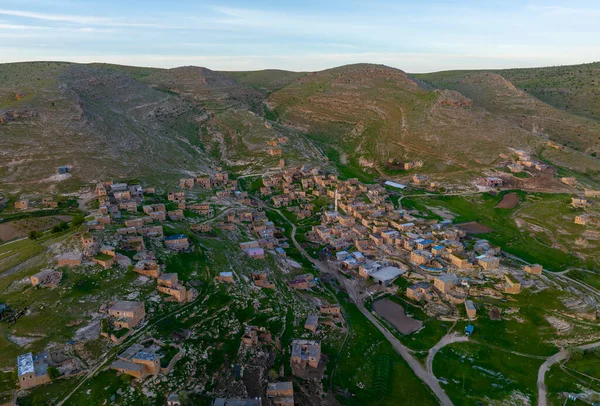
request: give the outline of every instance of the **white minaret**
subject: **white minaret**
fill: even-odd
[[[334,210],[337,218],[338,210],[338,191],[336,187],[335,194],[335,208]]]

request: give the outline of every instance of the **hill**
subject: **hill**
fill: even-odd
[[[261,118],[263,94],[258,91],[205,68],[187,67],[167,70],[98,64],[87,65],[47,62],[0,65],[0,135],[3,147],[0,153],[0,177],[3,189],[27,191],[35,189],[68,190],[107,178],[126,179],[141,178],[163,186],[186,174],[212,171],[218,166],[250,171],[276,165],[280,159],[267,154],[266,141],[282,136],[294,137],[285,130],[276,131]],[[292,138],[282,157],[310,161],[313,153],[301,138],[297,143]],[[61,165],[73,165],[72,177],[55,175],[56,168]]]
[[[306,132],[327,151],[330,157],[359,170],[370,170],[376,173],[385,172],[385,164],[388,160],[405,161],[421,160],[425,162],[423,170],[448,177],[493,166],[499,159],[499,153],[508,153],[510,147],[534,150],[544,143],[540,137],[475,104],[470,99],[455,91],[426,89],[403,71],[380,65],[359,64],[336,68],[303,76],[292,84],[270,94],[267,103],[279,121]]]
[[[524,149],[559,168],[561,174],[575,175],[592,184],[600,171],[600,123],[593,118],[598,107],[584,101],[594,99],[596,88],[592,83],[579,93],[579,84],[591,80],[596,64],[570,68],[576,77],[566,74],[568,67],[532,70],[488,71],[460,71],[413,75],[382,65],[356,64],[310,73],[269,70],[250,72],[219,72],[192,66],[169,69],[142,68],[103,64],[88,65],[53,62],[0,64],[0,135],[4,147],[0,153],[0,179],[4,188],[68,190],[102,179],[146,179],[163,186],[186,174],[213,171],[218,166],[237,174],[259,173],[278,164],[281,157],[289,164],[313,163],[327,166],[324,156],[344,175],[364,178],[405,176],[394,169],[399,162],[423,162],[419,172],[431,174],[435,179],[457,184],[475,178],[504,162],[514,148]],[[72,178],[57,177],[54,170],[60,165],[73,165]],[[287,140],[279,155],[270,153],[267,143],[278,139]],[[546,147],[548,139],[564,146],[560,151]],[[551,92],[549,83],[561,84],[562,91]],[[561,108],[570,93],[569,108]],[[535,95],[548,95],[544,101]]]
[[[592,103],[587,103],[600,88],[591,82],[580,90],[576,84],[587,81],[591,68],[587,65],[583,65],[585,69],[580,66],[553,68],[525,69],[500,71],[453,71],[414,75],[419,80],[433,87],[457,91],[473,100],[474,104],[537,136],[557,143],[566,148],[561,151],[550,150],[544,151],[548,159],[558,165],[595,176],[599,163],[597,158],[600,154],[600,122],[592,118],[594,110],[600,112],[600,105],[596,106]],[[562,84],[564,90],[555,92],[545,87],[548,83]],[[568,109],[567,99],[571,100],[572,108]],[[588,114],[575,114],[575,112],[583,113],[584,106]],[[553,103],[548,104],[543,99]],[[535,96],[542,96],[541,100]]]

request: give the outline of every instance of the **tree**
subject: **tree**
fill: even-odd
[[[61,221],[61,222],[57,224],[52,227],[51,232],[54,234],[67,230],[69,227],[67,223]]]
[[[85,218],[84,214],[76,214],[78,215],[74,216],[71,222],[72,227],[75,228],[76,228],[83,224],[85,220]]]
[[[43,233],[39,231],[35,230],[33,230],[28,233],[28,238],[32,240],[36,240],[42,237],[43,235]]]
[[[48,370],[48,374],[51,380],[53,380],[59,377],[60,375],[60,371],[55,367],[49,367]]]

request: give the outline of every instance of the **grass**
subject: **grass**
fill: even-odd
[[[564,366],[600,380],[600,354],[597,349],[595,352],[586,352],[579,356],[572,356],[570,360]]]
[[[509,402],[512,395],[517,392],[525,396],[530,400],[530,404],[535,404],[537,396],[537,372],[543,361],[519,356],[470,343],[455,343],[442,348],[436,355],[433,366],[435,376],[446,382],[443,386],[455,405],[467,405],[482,402],[487,405],[492,401],[502,401]]]
[[[386,341],[382,335],[362,314],[354,304],[345,301],[340,297],[346,319],[350,327],[348,340],[337,362],[337,368],[332,384],[342,390],[348,390],[353,396],[345,398],[337,397],[343,404],[352,405],[362,405],[366,404],[379,405],[397,404],[398,399],[402,399],[402,404],[413,405],[437,404],[436,400],[425,385],[417,378],[405,362],[395,351],[390,343]]]
[[[555,364],[546,372],[545,381],[547,388],[547,394],[550,404],[557,406],[563,405],[566,400],[565,394],[582,394],[586,391],[593,390],[600,393],[600,386],[598,382],[575,375],[561,368],[560,364]],[[586,405],[590,404],[579,399],[575,401],[568,401],[568,405]]]

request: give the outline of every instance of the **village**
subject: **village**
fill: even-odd
[[[164,192],[150,186],[120,182],[100,182],[92,188],[86,220],[44,267],[28,277],[33,289],[60,289],[64,274],[92,268],[107,271],[119,268],[130,275],[137,274],[150,289],[152,312],[157,314],[157,302],[168,304],[174,313],[207,301],[206,283],[234,294],[243,284],[263,292],[276,291],[285,298],[293,298],[302,321],[301,335],[283,343],[264,325],[240,325],[239,354],[261,354],[266,346],[287,357],[278,372],[254,398],[216,397],[213,405],[263,404],[294,405],[294,378],[317,384],[325,377],[329,357],[336,355],[323,352],[322,340],[334,339],[348,329],[343,310],[329,286],[348,293],[361,307],[363,301],[382,324],[406,337],[424,327],[404,312],[403,302],[421,307],[429,318],[451,323],[464,322],[463,336],[476,335],[479,312],[488,311],[491,318],[501,318],[499,307],[484,305],[489,299],[509,303],[525,291],[540,292],[554,285],[541,265],[526,262],[506,253],[474,232],[480,225],[431,218],[419,210],[402,208],[401,201],[407,190],[435,191],[440,185],[417,173],[412,176],[410,186],[390,181],[368,184],[352,178],[341,180],[338,176],[307,165],[288,168],[282,159],[279,165],[260,176],[235,179],[217,167],[214,173],[179,179],[174,189]],[[190,357],[184,345],[141,334],[152,318],[147,312],[148,299],[132,300],[129,295],[98,303],[101,336],[116,352],[106,368],[140,382],[163,379],[180,361]],[[78,357],[57,356],[53,347],[39,353],[25,352],[16,359],[18,385],[22,392],[74,374],[91,380],[95,373]],[[252,264],[245,269],[220,269],[207,280],[181,275],[168,263],[179,256],[192,255],[196,250],[211,251],[198,239],[214,239],[218,231],[240,255],[239,264]],[[575,303],[563,315],[571,319],[595,322],[599,316],[598,303]],[[599,203],[593,201],[600,192],[587,190],[572,199],[572,207],[584,210]],[[173,388],[164,404],[173,405],[185,404],[186,391]],[[503,178],[490,176],[480,180],[486,190],[494,191],[503,186]],[[575,224],[593,227],[596,217],[583,211],[572,218]],[[32,210],[31,199],[25,198],[14,201],[14,210]],[[40,205],[50,208],[58,207],[53,198],[43,197]],[[509,167],[514,173],[530,159],[522,153],[520,162]],[[272,154],[277,155],[276,143],[272,145]]]

